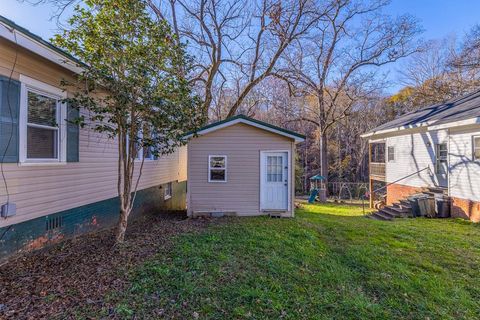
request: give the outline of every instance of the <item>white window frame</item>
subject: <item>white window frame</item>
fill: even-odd
[[[32,92],[46,96],[58,100],[62,100],[67,98],[67,92],[61,89],[21,74],[20,76],[21,88],[20,99],[19,122],[19,165],[38,164],[66,164],[66,155],[67,143],[66,139],[67,135],[67,124],[65,119],[67,114],[66,105],[64,102],[58,101],[56,110],[57,114],[58,133],[57,138],[57,158],[53,159],[40,159],[36,158],[30,159],[27,158],[27,132],[28,110],[28,92]]]
[[[447,175],[449,170],[448,167],[448,143],[444,142],[439,143],[435,144],[435,173],[438,175]],[[447,165],[446,172],[443,173],[439,171],[439,163],[442,163],[440,162],[445,162]],[[446,149],[447,155],[443,156],[440,155],[440,145],[445,145],[447,149],[447,151]]]
[[[143,159],[144,155],[144,149],[143,147],[139,150],[138,151],[135,160],[136,161],[140,161]],[[146,161],[152,161],[156,160],[154,154],[153,156],[153,152],[150,156],[145,158]],[[144,131],[140,130],[138,136],[139,138],[143,138],[143,132]],[[127,135],[127,139],[128,141],[128,137]]]
[[[472,137],[472,157],[473,161],[480,161],[480,158],[478,158],[475,156],[475,152],[477,149],[480,150],[480,144],[476,146],[475,139],[480,139],[480,135],[475,135],[473,136]]]
[[[395,162],[396,160],[396,150],[395,146],[389,145],[391,146],[387,146],[387,153],[386,157],[387,162]],[[393,150],[393,158],[394,159],[390,160],[390,148],[394,149]]]
[[[208,182],[215,183],[225,183],[228,181],[227,176],[228,171],[227,170],[227,165],[228,167],[227,160],[227,156],[225,155],[209,155],[208,158]],[[211,165],[211,158],[213,157],[223,157],[224,159],[225,164],[224,168],[212,168]],[[225,172],[225,179],[223,180],[211,180],[211,176],[210,174],[211,170],[224,170]]]
[[[168,200],[168,199],[172,198],[173,190],[172,182],[170,182],[166,184],[164,192],[164,200]]]

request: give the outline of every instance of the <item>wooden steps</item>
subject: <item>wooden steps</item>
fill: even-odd
[[[396,218],[402,218],[413,217],[412,208],[409,201],[405,199],[398,202],[388,206],[386,206],[379,210],[366,217],[376,220],[390,221]],[[447,189],[439,187],[425,187],[421,193],[430,197],[438,199],[439,198],[447,198]]]

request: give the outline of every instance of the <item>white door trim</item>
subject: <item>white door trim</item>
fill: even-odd
[[[272,153],[287,153],[287,180],[288,178],[287,187],[287,212],[291,212],[292,208],[291,208],[292,196],[291,192],[292,184],[292,175],[291,154],[291,150],[261,150],[260,153],[259,166],[260,164],[260,178],[259,176],[260,184],[259,194],[260,200],[260,211],[267,210],[262,202],[262,191],[264,183],[263,181],[264,171],[265,169],[263,163],[262,165],[262,160],[265,154]]]

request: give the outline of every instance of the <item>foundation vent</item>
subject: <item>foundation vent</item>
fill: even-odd
[[[61,217],[56,217],[48,218],[46,221],[46,231],[49,231],[57,229],[62,227],[63,225],[63,216],[59,216]]]

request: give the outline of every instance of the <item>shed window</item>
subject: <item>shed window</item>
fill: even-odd
[[[208,181],[211,182],[226,182],[227,180],[227,173],[226,175],[227,169],[227,157],[223,155],[211,155],[209,156],[209,160],[208,175],[209,173]]]
[[[473,139],[473,159],[476,160],[480,160],[480,136],[474,136]]]
[[[394,162],[395,160],[395,147],[393,146],[389,146],[388,149],[388,162]]]
[[[447,168],[448,150],[447,145],[446,143],[436,144],[436,163],[435,170],[437,174],[446,174],[447,172]]]

